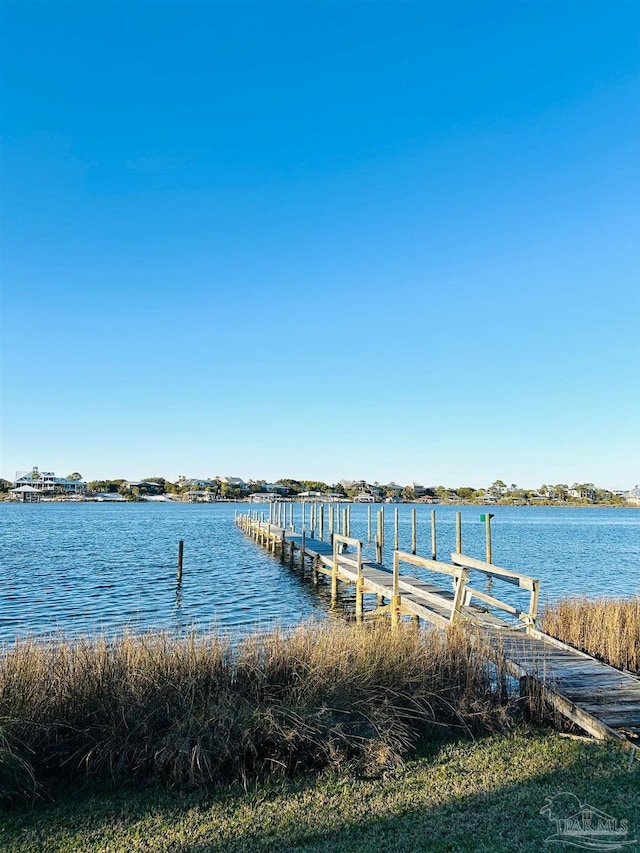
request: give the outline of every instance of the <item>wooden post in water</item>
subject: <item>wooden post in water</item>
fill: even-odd
[[[437,551],[436,528],[436,513],[435,509],[431,511],[431,531],[432,559],[435,560],[437,559]]]
[[[394,511],[394,550],[399,550],[399,511],[397,506]]]
[[[367,509],[368,510],[367,517],[367,540],[370,544],[371,540],[371,505],[369,502]]]
[[[457,511],[456,514],[456,552],[462,554],[462,531],[461,516],[461,512]]]
[[[346,534],[349,538],[351,535],[351,504],[347,504],[347,530]]]
[[[320,503],[319,522],[319,537],[322,542],[324,539],[324,503]]]
[[[329,531],[330,541],[333,542],[334,526],[334,505],[330,503],[329,508]]]
[[[184,540],[179,540],[178,549],[177,575],[177,583],[180,584],[182,583],[183,566]]]
[[[385,511],[383,506],[380,511],[381,517],[381,546],[384,550],[385,540]]]
[[[301,523],[302,529],[304,529],[306,521],[306,503],[303,499],[301,507]]]
[[[342,515],[343,515],[342,524],[342,534],[343,536],[347,536],[347,519],[348,511],[346,507],[344,507]]]
[[[380,565],[382,561],[382,510],[379,510],[377,514],[377,530],[375,539],[376,549],[376,560]]]
[[[306,531],[303,523],[302,530],[301,540],[300,557],[300,568],[304,570],[304,562],[306,546]]]
[[[416,508],[412,508],[412,538],[411,553],[416,555],[417,551],[417,512]]]
[[[315,520],[316,504],[312,503],[309,508],[310,520],[310,534],[312,539],[315,538]]]
[[[492,551],[491,528],[491,518],[493,517],[493,513],[485,513],[485,515],[486,550],[486,562],[490,564],[492,563]]]

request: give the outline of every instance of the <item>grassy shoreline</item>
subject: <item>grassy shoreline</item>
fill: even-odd
[[[294,780],[282,779],[245,788],[223,787],[187,792],[162,788],[105,790],[91,789],[70,794],[59,803],[28,811],[5,810],[0,816],[0,848],[7,853],[226,853],[330,853],[438,852],[469,853],[473,851],[538,853],[554,847],[544,842],[556,829],[540,811],[549,797],[567,793],[629,825],[628,840],[640,839],[640,772],[615,745],[563,738],[555,733],[519,727],[510,732],[440,745],[428,754],[382,775],[327,772]]]
[[[560,598],[552,607],[545,607],[540,620],[540,626],[543,631],[615,667],[633,672],[640,672],[640,594],[626,598],[590,598],[586,596],[573,596]]]
[[[224,637],[192,635],[181,640],[165,635],[135,635],[118,639],[53,643],[19,642],[5,654],[0,670],[0,799],[45,799],[55,786],[130,779],[184,786],[242,783],[356,764],[367,771],[394,767],[422,741],[453,734],[478,735],[510,726],[514,699],[504,692],[505,671],[499,654],[467,630],[417,632],[408,626],[392,633],[385,624],[357,625],[329,621],[304,625],[293,631],[250,636],[234,646]]]
[[[0,849],[15,853],[136,853],[174,853],[305,851],[539,851],[554,828],[540,812],[547,798],[566,793],[629,824],[631,838],[640,839],[640,763],[631,764],[617,745],[568,737],[522,722],[522,701],[506,690],[501,657],[468,632],[401,629],[330,622],[248,638],[233,648],[225,638],[192,636],[180,641],[163,634],[45,644],[22,642],[6,651],[0,669],[0,835]],[[544,614],[544,627],[569,643],[578,636],[593,642],[604,657],[632,668],[640,629],[640,598],[626,600],[568,599]]]

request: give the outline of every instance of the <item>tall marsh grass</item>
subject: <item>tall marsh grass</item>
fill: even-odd
[[[629,598],[611,599],[604,598],[570,597],[561,599],[552,607],[546,607],[542,615],[541,628],[551,635],[616,667],[640,673],[640,595]]]
[[[509,701],[505,698],[502,662],[493,650],[468,633],[402,630],[392,632],[386,627],[336,624],[304,626],[293,632],[253,636],[234,646],[221,637],[193,635],[181,641],[165,635],[126,636],[113,641],[19,642],[4,652],[0,661],[0,797],[24,799],[45,794],[61,783],[75,785],[87,780],[135,779],[187,785],[240,782],[357,762],[371,770],[395,764],[421,739],[450,731],[474,733],[503,729],[509,723]]]

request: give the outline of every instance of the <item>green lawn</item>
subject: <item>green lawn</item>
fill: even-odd
[[[442,746],[437,752],[413,761],[384,778],[366,778],[336,774],[253,787],[246,791],[230,788],[190,793],[160,789],[74,794],[53,805],[41,805],[30,811],[0,812],[0,849],[4,851],[39,851],[46,853],[165,851],[175,853],[204,853],[210,851],[273,853],[284,851],[351,851],[358,853],[401,851],[535,851],[572,849],[544,841],[556,829],[540,811],[546,799],[564,791],[620,820],[629,820],[628,840],[640,838],[640,763],[630,766],[627,755],[611,744],[586,743],[546,732],[519,729],[512,733]],[[624,850],[640,850],[640,844],[629,844]]]

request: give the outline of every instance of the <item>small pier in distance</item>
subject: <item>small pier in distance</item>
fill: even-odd
[[[363,542],[350,536],[350,510],[328,505],[328,541],[325,541],[325,505],[309,504],[308,534],[303,505],[301,532],[295,529],[292,504],[271,504],[268,520],[258,510],[236,515],[236,522],[244,532],[286,564],[309,572],[315,585],[323,578],[330,582],[332,602],[337,603],[340,583],[355,588],[355,620],[388,617],[393,628],[405,616],[418,623],[420,618],[442,629],[459,622],[475,626],[481,636],[503,652],[509,674],[520,680],[521,690],[527,690],[531,683],[543,685],[545,700],[563,716],[594,737],[616,739],[640,758],[640,677],[614,668],[540,631],[536,624],[540,592],[538,579],[494,565],[491,558],[490,515],[486,514],[487,536],[487,558],[484,562],[462,553],[461,513],[456,514],[456,549],[449,564],[435,558],[435,518],[432,512],[432,558],[419,556],[416,552],[416,515],[412,513],[412,552],[398,549],[398,509],[395,513],[395,540],[391,567],[382,564],[385,531],[384,510],[378,511],[374,560],[363,555]],[[493,593],[493,582],[519,588],[529,601],[520,608]],[[488,590],[480,590],[470,584],[470,575],[488,578]],[[376,607],[365,613],[364,595],[376,595]],[[419,567],[422,572],[407,573],[406,567]],[[371,540],[371,510],[369,506],[368,525]],[[428,575],[429,580],[414,575]]]

